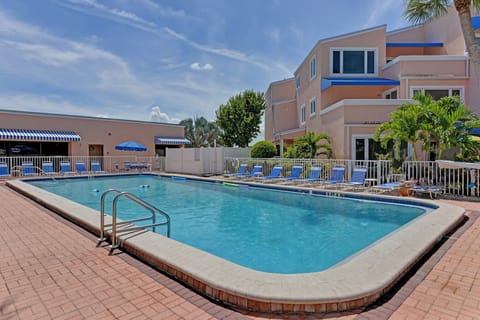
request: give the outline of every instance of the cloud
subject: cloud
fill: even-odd
[[[192,69],[198,71],[208,71],[213,69],[213,66],[211,64],[207,63],[202,66],[199,62],[195,62],[190,65],[191,70]]]
[[[121,9],[109,7],[103,4],[99,3],[95,0],[66,0],[71,4],[75,6],[73,7],[69,6],[73,9],[77,9],[81,10],[80,6],[90,7],[102,12],[106,13],[137,23],[143,24],[151,27],[155,27],[155,23],[146,20],[141,18],[134,13],[126,11]]]
[[[169,115],[161,111],[159,106],[155,106],[151,108],[150,117],[150,121],[155,122],[168,123],[172,123],[177,124],[181,121],[179,119],[170,117]]]
[[[271,39],[274,43],[280,43],[281,40],[280,35],[280,30],[277,28],[272,29],[274,30],[269,30],[265,31],[265,35]]]
[[[364,22],[363,28],[367,28],[374,27],[380,24],[387,22],[383,20],[385,15],[389,12],[394,12],[396,11],[403,12],[403,7],[404,3],[400,1],[396,0],[376,0],[370,8],[371,9],[365,12],[370,12],[365,23]],[[388,21],[389,25],[392,22]]]

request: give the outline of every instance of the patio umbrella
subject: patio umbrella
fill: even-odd
[[[147,151],[147,147],[140,143],[133,141],[126,141],[115,146],[115,150],[130,151]]]

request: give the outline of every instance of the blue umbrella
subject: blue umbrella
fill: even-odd
[[[130,151],[147,151],[147,147],[140,143],[133,141],[126,141],[115,146],[115,150]]]

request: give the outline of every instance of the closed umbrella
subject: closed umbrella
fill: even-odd
[[[117,150],[128,151],[147,151],[147,147],[144,145],[138,142],[134,141],[126,141],[115,146],[116,151]]]

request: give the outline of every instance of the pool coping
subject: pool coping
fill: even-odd
[[[465,210],[459,207],[427,200],[409,200],[408,203],[438,207],[345,261],[324,271],[304,274],[273,274],[249,269],[155,233],[145,232],[120,237],[122,249],[151,264],[213,299],[232,306],[250,311],[271,312],[303,312],[307,313],[355,310],[373,302],[389,289],[426,253],[463,219]],[[8,186],[93,232],[99,235],[99,212],[19,180],[7,181]],[[310,189],[283,186],[276,188],[309,192]],[[374,199],[385,199],[391,202],[393,198],[388,196],[374,195]],[[335,190],[335,195],[339,196],[351,194]],[[372,198],[361,194],[355,194],[355,198]],[[194,180],[217,181],[222,180],[198,178]],[[264,184],[247,183],[253,186],[265,187]]]

